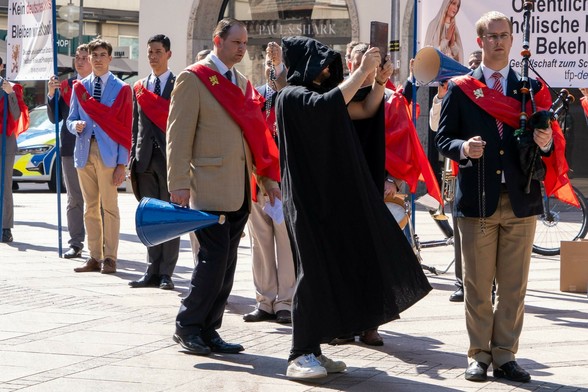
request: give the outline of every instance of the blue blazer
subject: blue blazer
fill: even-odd
[[[77,136],[74,151],[74,163],[76,168],[81,168],[86,165],[90,148],[90,140],[93,133],[98,144],[101,157],[105,165],[109,167],[116,167],[118,163],[125,165],[128,163],[129,151],[124,147],[113,140],[108,135],[83,109],[78,101],[76,94],[73,92],[70,104],[70,111],[67,120],[67,127],[69,132]],[[113,104],[122,88],[128,85],[118,78],[109,72],[107,81],[102,88],[101,103],[109,107]],[[95,77],[93,73],[80,81],[89,93],[93,95],[93,84]],[[86,127],[79,135],[75,128],[75,122],[79,120],[86,121]],[[132,106],[129,106],[129,110],[132,110]]]
[[[435,137],[436,148],[445,156],[460,163],[457,181],[454,206],[457,216],[470,217],[491,216],[496,211],[502,186],[502,174],[504,176],[514,214],[518,217],[526,217],[543,213],[542,199],[539,181],[532,180],[530,194],[523,193],[528,177],[523,173],[519,160],[519,154],[513,128],[504,123],[503,138],[500,138],[495,119],[464,94],[451,80],[448,86],[448,91],[442,102],[439,129]],[[463,143],[474,136],[481,136],[486,143],[483,159],[472,159],[460,160],[460,151]],[[506,95],[521,101],[520,87],[521,83],[519,74],[510,69],[508,76]],[[485,84],[481,68],[477,68],[471,75]],[[481,211],[480,205],[482,189],[482,184],[485,189],[485,212]],[[534,91],[538,91],[540,86],[537,81],[531,80]]]

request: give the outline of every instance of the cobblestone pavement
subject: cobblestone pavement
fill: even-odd
[[[323,346],[326,356],[347,362],[348,371],[309,384],[285,379],[286,359],[290,344],[290,327],[271,322],[244,323],[241,317],[255,306],[251,269],[250,236],[243,237],[234,288],[228,303],[221,334],[226,341],[242,343],[246,349],[242,354],[201,357],[183,354],[171,338],[180,299],[186,294],[193,263],[188,236],[182,236],[180,259],[174,278],[176,290],[132,289],[126,284],[144,272],[145,249],[135,235],[134,214],[137,203],[131,194],[119,193],[122,222],[118,269],[114,276],[96,273],[76,274],[72,269],[84,261],[60,259],[57,250],[56,195],[35,189],[15,193],[15,214],[14,243],[0,245],[0,391],[139,391],[143,392],[160,391],[411,391],[588,391],[588,299],[585,295],[559,292],[559,257],[533,257],[526,307],[526,318],[518,357],[519,363],[531,373],[533,380],[526,385],[494,379],[491,374],[487,383],[472,383],[464,380],[467,344],[462,305],[448,302],[448,296],[453,291],[452,266],[445,275],[428,275],[435,290],[415,306],[402,314],[402,318],[379,328],[386,345],[373,349],[359,342],[347,346]],[[452,249],[443,247],[423,251],[424,261],[443,271],[451,260]],[[416,227],[422,240],[442,237],[427,212],[417,212]],[[65,200],[62,196],[62,213],[65,226]],[[63,231],[64,248],[68,237]]]

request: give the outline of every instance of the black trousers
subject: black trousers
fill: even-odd
[[[150,197],[166,201],[170,200],[167,184],[166,160],[159,148],[154,148],[151,159],[146,169],[143,173],[136,173],[138,191],[139,197]],[[180,236],[161,244],[147,248],[147,275],[167,275],[172,276],[179,256]]]
[[[195,232],[200,244],[200,249],[198,255],[198,262],[193,272],[188,295],[183,301],[176,319],[176,334],[181,336],[194,335],[199,335],[206,341],[218,336],[216,330],[221,327],[226,302],[232,289],[238,254],[238,246],[248,217],[247,202],[245,201],[242,207],[236,212],[205,211],[217,215],[224,214],[226,218],[225,223],[211,226]]]

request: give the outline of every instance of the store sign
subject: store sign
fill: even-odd
[[[310,36],[318,39],[328,37],[347,36],[351,30],[350,20],[346,19],[314,19],[312,20],[292,20],[288,21],[282,20],[266,20],[244,21],[247,27],[249,38],[265,38],[291,36],[301,35],[302,36]]]
[[[130,58],[131,49],[130,46],[123,46],[119,47],[114,47],[113,50],[112,54],[113,58]]]

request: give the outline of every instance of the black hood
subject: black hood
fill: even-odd
[[[287,68],[288,68],[287,81],[290,85],[302,85],[312,87],[314,81],[324,68],[329,67],[331,76],[321,84],[321,87],[329,90],[340,84],[343,80],[343,65],[341,55],[335,51],[316,40],[311,38],[300,36],[288,37],[282,39],[282,46],[284,61]]]

